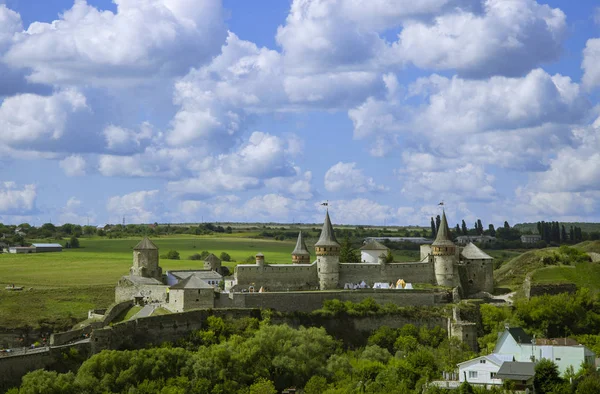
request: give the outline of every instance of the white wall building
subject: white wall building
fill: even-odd
[[[361,262],[366,263],[378,264],[379,260],[379,256],[383,255],[387,255],[389,248],[379,242],[374,240],[370,240],[364,245],[360,248],[361,254]]]
[[[496,375],[502,365],[506,361],[512,361],[512,356],[506,355],[491,354],[479,357],[458,364],[459,370],[459,382],[463,382],[466,381],[472,384],[491,386],[489,385],[501,385],[503,380],[496,378]]]

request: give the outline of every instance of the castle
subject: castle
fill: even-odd
[[[221,261],[212,254],[205,260],[203,269],[179,271],[170,271],[164,276],[158,260],[158,249],[147,237],[135,247],[133,253],[133,264],[128,275],[122,277],[116,286],[115,295],[116,302],[132,300],[139,304],[156,304],[175,312],[201,308],[240,307],[256,306],[269,307],[273,299],[266,296],[248,299],[247,295],[261,289],[267,294],[273,292],[287,292],[289,296],[311,298],[304,309],[327,298],[335,298],[337,293],[361,283],[361,290],[373,289],[376,284],[396,283],[401,280],[408,283],[432,285],[455,290],[465,298],[482,292],[493,293],[493,259],[472,243],[458,248],[451,239],[445,212],[443,213],[436,238],[431,245],[420,245],[420,261],[404,263],[388,262],[385,253],[388,249],[377,242],[370,242],[361,248],[363,261],[359,263],[340,262],[340,245],[336,238],[330,217],[327,210],[320,237],[315,244],[316,261],[311,262],[311,256],[301,231],[298,236],[296,246],[292,253],[292,264],[267,264],[262,253],[256,254],[256,264],[237,264],[226,296],[218,291],[218,284],[223,278],[221,274]],[[419,300],[413,303],[422,305],[440,302],[437,298],[419,293]],[[392,301],[403,292],[405,300],[411,291],[416,298],[417,290],[399,291],[395,289],[389,295]],[[271,299],[266,303],[262,299]],[[286,305],[287,309],[294,307]]]
[[[340,245],[335,236],[329,214],[327,211],[320,237],[315,244],[316,261],[310,262],[310,254],[304,241],[302,233],[299,234],[296,247],[292,253],[292,264],[265,264],[263,254],[257,255],[256,264],[241,264],[236,266],[234,276],[234,291],[263,288],[269,291],[332,290],[347,288],[347,284],[365,283],[370,288],[376,283],[395,283],[400,279],[408,282],[441,286],[451,288],[458,288],[461,294],[466,297],[482,292],[493,293],[493,258],[471,243],[464,247],[457,247],[451,239],[445,212],[443,212],[436,239],[431,245],[420,245],[420,261],[404,263],[388,263],[381,244],[374,242],[372,247],[362,247],[363,262],[359,263],[340,262]]]

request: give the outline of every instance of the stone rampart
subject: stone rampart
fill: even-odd
[[[295,265],[291,264],[267,265],[262,266],[256,265],[238,265],[235,272],[237,283],[236,288],[239,289],[254,286],[257,290],[263,286],[271,291],[284,290],[306,290],[318,288],[319,284],[317,273],[317,265],[314,263],[309,265]]]
[[[233,293],[228,297],[221,295],[215,302],[215,308],[249,308],[272,309],[283,312],[309,312],[322,307],[324,301],[335,299],[358,303],[367,298],[372,298],[379,304],[391,303],[400,306],[430,306],[448,303],[450,299],[449,293],[430,290],[407,290],[385,289],[360,289],[358,290],[321,291],[293,292],[238,293]]]
[[[433,284],[435,280],[433,269],[433,264],[429,262],[414,262],[410,263],[371,264],[363,263],[354,264],[348,263],[344,263],[340,264],[340,276],[339,283],[342,288],[345,283],[360,283],[364,280],[370,287],[376,282],[394,283],[398,280],[402,278],[405,282]]]
[[[87,357],[90,347],[90,343],[81,343],[79,344],[56,347],[50,347],[35,349],[21,350],[13,355],[0,357],[0,392],[6,392],[10,387],[20,386],[21,378],[27,373],[39,369],[47,369],[52,370],[58,368],[64,368],[64,352],[73,349],[77,349],[79,353]]]
[[[206,327],[207,317],[212,316],[234,319],[246,317],[260,317],[260,310],[254,309],[226,309],[220,310],[205,309],[167,315],[153,316],[123,322],[112,326],[94,330],[91,336],[91,348],[93,355],[105,349],[132,349],[141,348],[152,344],[156,345],[168,341],[175,341],[186,336],[193,331]]]

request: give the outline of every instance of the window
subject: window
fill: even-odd
[[[497,378],[496,377],[496,373],[495,372],[491,372],[490,374],[490,378],[493,379]]]
[[[476,379],[478,374],[478,372],[476,371],[469,371],[469,378],[473,378]]]
[[[559,357],[555,358],[556,361],[560,361],[561,359],[562,358],[557,358]]]
[[[484,359],[480,360],[481,365],[482,364],[485,364],[487,362],[485,361],[487,360]]]

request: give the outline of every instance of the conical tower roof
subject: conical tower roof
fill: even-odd
[[[340,246],[335,236],[332,224],[329,215],[327,211],[320,237],[315,246],[335,246],[339,247]]]
[[[137,244],[134,248],[134,250],[158,250],[157,246],[147,237],[143,237],[145,238]]]
[[[298,237],[296,246],[292,253],[292,255],[305,255],[310,256],[310,252],[309,252],[304,240],[302,232],[300,230]]]
[[[447,222],[445,211],[443,211],[442,217],[435,241],[432,244],[432,246],[454,246],[454,244],[450,238],[450,233]]]

